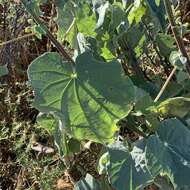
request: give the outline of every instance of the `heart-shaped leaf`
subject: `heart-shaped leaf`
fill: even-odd
[[[65,2],[64,6],[58,6],[57,9],[57,16],[56,20],[58,27],[58,31],[57,36],[58,34],[58,40],[62,41],[66,39],[70,44],[72,47],[76,47],[74,45],[74,39],[75,39],[78,32],[82,33],[85,36],[90,36],[92,37],[96,35],[95,31],[96,23],[96,19],[95,14],[92,13],[89,5],[85,1],[81,2],[82,5],[77,5],[80,4],[80,0],[79,2],[75,4],[71,1],[66,1],[68,2]]]
[[[150,137],[148,140],[146,148],[146,155],[147,163],[149,170],[154,177],[160,174],[164,174],[168,176],[176,189],[190,188],[190,182],[189,178],[190,174],[190,131],[183,123],[176,119],[169,119],[164,121],[163,121],[158,129],[157,134]]]
[[[120,119],[126,116],[131,110],[134,103],[138,101],[141,97],[145,95],[143,91],[134,86],[130,79],[122,74],[121,67],[117,61],[113,61],[109,63],[98,61],[93,58],[91,53],[85,53],[79,56],[76,61],[76,67],[72,67],[70,63],[62,60],[62,58],[56,53],[47,53],[34,60],[30,66],[28,72],[31,84],[35,91],[35,100],[34,104],[36,108],[43,112],[56,112],[64,122],[66,127],[70,127],[70,130],[76,139],[88,139],[100,142],[108,142],[113,141],[113,137],[116,129],[115,123]]]
[[[111,183],[116,190],[133,190],[142,189],[153,181],[153,179],[146,166],[144,149],[145,147],[143,142],[139,141],[139,145],[134,147],[132,152],[130,153],[126,147],[120,142],[118,142],[111,146],[108,150],[110,161],[109,160],[109,165],[107,167],[108,175]]]

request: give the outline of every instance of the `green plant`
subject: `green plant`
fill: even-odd
[[[83,0],[59,1],[54,2],[57,14],[55,21],[58,27],[57,38],[48,29],[40,17],[40,5],[45,1],[28,1],[24,0],[23,3],[26,9],[34,19],[36,23],[49,38],[60,53],[47,52],[33,61],[28,70],[29,81],[35,92],[35,100],[34,105],[42,114],[38,118],[38,122],[49,129],[55,135],[55,139],[59,152],[63,156],[65,164],[76,189],[103,189],[130,190],[141,189],[152,183],[159,183],[160,189],[188,189],[190,185],[188,178],[190,174],[189,159],[190,153],[188,149],[190,132],[188,128],[189,124],[189,102],[190,102],[188,85],[189,61],[180,32],[182,25],[178,26],[174,23],[177,18],[173,14],[176,10],[169,0],[161,1],[144,0],[124,1],[87,1]],[[102,144],[103,148],[98,168],[100,176],[99,180],[88,174],[80,179],[77,184],[71,173],[74,154],[80,150],[86,139]],[[151,70],[146,71],[146,67],[158,67],[162,71],[162,76],[151,74]],[[67,41],[73,53],[68,52],[60,43]],[[127,130],[127,135],[122,134],[122,141],[116,133],[122,129]],[[159,90],[162,84],[162,79],[169,77],[161,91]],[[137,140],[131,139],[129,133],[137,134]],[[78,168],[81,174],[86,172]],[[166,13],[168,14],[169,22],[166,18]],[[172,77],[176,71],[176,78]],[[168,184],[164,181],[169,179]]]

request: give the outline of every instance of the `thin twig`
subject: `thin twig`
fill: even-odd
[[[173,13],[170,1],[168,0],[164,0],[165,7],[168,17],[171,27],[172,32],[174,36],[175,40],[177,44],[178,48],[184,57],[188,58],[187,59],[186,67],[189,75],[190,77],[190,60],[188,56],[187,52],[185,48],[183,40],[179,34],[178,29],[175,22]]]
[[[172,32],[174,36],[176,42],[179,50],[182,54],[187,59],[186,66],[187,71],[190,77],[190,61],[186,50],[184,44],[183,40],[178,33],[178,28],[177,30],[176,24],[175,22],[173,13],[170,0],[164,0],[164,3],[166,11],[168,16],[169,22],[171,26]],[[175,66],[167,79],[157,96],[154,101],[155,102],[157,102],[165,90],[171,79],[175,73],[177,69],[177,67]]]
[[[50,31],[53,31],[53,27],[54,21],[53,23],[53,18],[55,14],[55,5],[56,4],[52,3],[51,8],[51,14],[49,20],[48,27]],[[47,46],[47,51],[51,51],[51,41],[52,40],[48,39]]]
[[[0,46],[8,45],[9,44],[23,39],[33,36],[35,36],[35,33],[32,33],[28,34],[15,38],[5,42],[0,43]]]
[[[147,33],[148,37],[151,41],[155,50],[155,51],[159,58],[162,63],[163,61],[163,60],[162,56],[159,51],[156,43],[155,42],[154,38],[151,33],[147,25],[144,21],[141,21],[146,33]]]
[[[68,29],[65,33],[64,37],[64,41],[65,41],[67,36],[71,30],[75,23],[76,19],[75,16],[71,24]]]
[[[142,21],[142,24],[145,29],[146,34],[147,32],[148,37],[152,43],[154,49],[160,61],[161,65],[163,65],[164,69],[165,72],[167,76],[169,75],[168,71],[167,60],[164,60],[165,57],[162,56],[158,47],[158,45],[157,45],[155,40],[150,30],[149,29],[148,24],[147,26],[146,22]]]
[[[43,30],[44,30],[47,36],[53,44],[54,44],[57,49],[62,55],[65,59],[72,63],[72,65],[75,65],[75,63],[71,56],[68,54],[64,48],[60,43],[53,35],[48,29],[46,25],[44,23],[35,13],[31,8],[29,8],[27,4],[22,0],[22,2],[26,8],[27,10],[31,15],[37,24],[39,24]]]
[[[154,101],[155,102],[157,102],[165,90],[168,85],[170,81],[177,69],[177,67],[174,67],[172,71],[164,84],[161,89]]]
[[[4,2],[3,0],[3,32],[4,40],[7,40],[7,16],[8,6],[7,2]]]

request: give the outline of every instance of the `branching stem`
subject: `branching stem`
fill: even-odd
[[[63,56],[63,57],[74,65],[75,63],[72,58],[66,51],[64,48],[59,42],[52,34],[48,29],[42,20],[36,15],[34,11],[27,7],[29,6],[23,1],[22,2],[27,9],[27,10],[31,15],[36,22],[36,23],[40,25],[41,27],[45,32],[47,36],[50,40],[55,46],[58,50]]]
[[[179,50],[182,54],[187,59],[186,68],[189,75],[190,77],[190,60],[189,58],[183,42],[183,40],[179,34],[177,27],[175,22],[173,13],[170,0],[164,0],[164,3],[165,7],[168,17],[169,22],[171,26],[172,32],[174,36],[176,42]],[[177,67],[174,67],[172,71],[164,84],[154,101],[155,102],[157,102],[165,90],[171,79],[175,73],[175,72],[177,69]]]
[[[8,45],[8,44],[19,41],[20,40],[33,36],[35,36],[35,33],[31,33],[24,35],[10,40],[0,43],[0,46]]]
[[[178,29],[175,22],[173,13],[170,0],[164,0],[165,7],[168,17],[171,27],[172,32],[174,36],[176,42],[179,50],[182,54],[183,56],[187,58],[187,60],[186,67],[189,75],[190,77],[190,60],[188,56],[187,52],[185,48],[183,40],[180,35],[178,31]]]

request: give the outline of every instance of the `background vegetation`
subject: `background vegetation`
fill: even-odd
[[[36,1],[32,4],[35,15],[31,12],[31,7],[18,1],[12,1],[0,0],[0,76],[0,189],[18,189],[73,189],[76,182],[82,179],[88,172],[87,181],[93,181],[96,185],[96,180],[105,179],[105,167],[104,156],[101,169],[97,170],[98,160],[104,152],[98,138],[90,135],[90,139],[76,136],[72,137],[70,142],[72,151],[68,154],[73,163],[69,170],[62,156],[63,148],[61,143],[56,147],[54,142],[55,138],[54,121],[52,114],[44,119],[38,116],[42,106],[37,104],[38,109],[33,107],[35,85],[29,85],[27,71],[30,63],[45,52],[58,52],[64,55],[64,51],[55,45],[41,23],[33,17],[41,18],[52,35],[63,48],[69,57],[76,57],[87,51],[92,52],[96,60],[109,62],[117,58],[122,66],[124,72],[137,87],[143,89],[148,95],[138,101],[138,108],[126,110],[130,112],[129,116],[118,123],[118,133],[117,138],[128,143],[129,148],[133,147],[135,142],[145,136],[151,135],[156,132],[152,128],[164,120],[170,118],[178,118],[181,123],[170,124],[174,126],[184,125],[188,130],[189,124],[189,87],[188,70],[182,66],[177,53],[171,56],[171,52],[178,51],[178,45],[170,23],[167,19],[163,1],[155,1],[159,6],[150,1],[129,1],[125,8],[124,1],[109,1],[109,6],[104,2],[100,5],[87,4],[74,1],[78,7],[74,10],[67,1]],[[173,18],[178,28],[179,36],[183,41],[185,50],[189,55],[190,41],[189,25],[190,17],[190,2],[181,0],[179,4],[173,6]],[[174,176],[166,175],[163,171],[164,175],[160,175],[153,181],[144,185],[142,179],[143,189],[174,189],[176,184],[176,189],[189,189],[182,186],[188,182],[177,177],[178,184],[170,179]],[[156,108],[150,104],[155,98],[175,67],[175,73],[171,78],[167,87],[159,98],[159,103]],[[109,183],[104,184],[104,190],[110,188],[120,190],[123,185],[114,180],[110,174]],[[119,149],[114,152],[114,148],[110,147],[109,153],[112,160],[119,159],[115,155],[123,154]],[[182,96],[178,105],[163,101]],[[81,180],[74,189],[88,189]],[[110,68],[110,73],[106,75],[111,81],[114,73]],[[142,110],[143,117],[139,117],[137,110]],[[75,21],[70,14],[73,10],[75,11]],[[181,137],[185,139],[185,135],[181,130]],[[113,172],[110,168],[106,174]],[[118,93],[119,97],[122,101],[122,95]],[[130,27],[125,26],[129,21]],[[94,189],[101,188],[94,185]],[[136,8],[137,2],[141,3]],[[93,140],[97,143],[92,142],[87,140]],[[144,111],[145,107],[150,109]],[[102,168],[102,175],[99,174]]]

